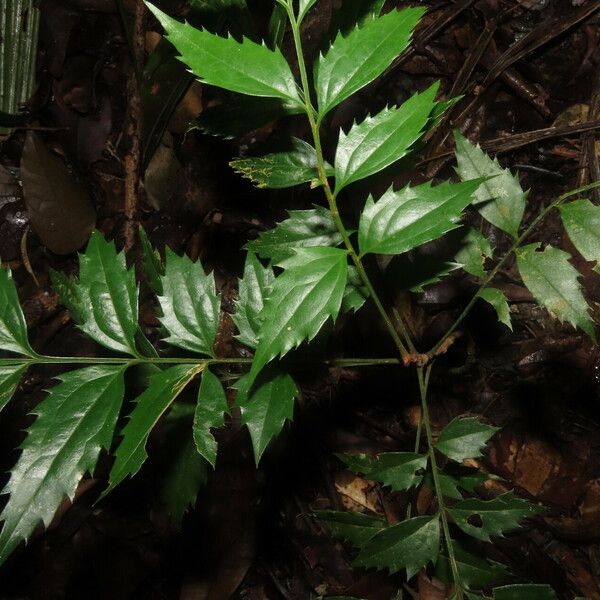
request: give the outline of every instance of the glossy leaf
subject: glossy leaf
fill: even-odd
[[[467,492],[474,492],[478,488],[484,485],[489,480],[497,478],[495,476],[477,471],[461,475],[452,475],[445,472],[439,472],[438,477],[443,495],[449,498],[460,500],[464,497],[460,490]],[[435,488],[430,472],[425,477],[425,483],[431,490]]]
[[[535,243],[520,248],[516,251],[517,263],[523,281],[538,303],[547,309],[549,313],[561,322],[565,321],[583,330],[591,339],[595,340],[594,324],[589,314],[589,308],[581,290],[581,285],[578,279],[580,273],[569,263],[570,255],[566,252],[550,246],[546,247],[543,251],[539,251],[539,244]]]
[[[493,253],[489,240],[479,231],[472,228],[468,228],[461,241],[461,247],[455,255],[456,262],[460,263],[465,271],[470,274],[480,278],[484,278],[486,273],[484,267],[485,259],[493,257]]]
[[[268,25],[268,39],[270,48],[281,47],[285,34],[286,28],[288,24],[288,19],[286,10],[283,5],[276,3],[271,14]]]
[[[493,593],[494,600],[557,600],[557,596],[549,585],[539,584],[515,584],[506,586],[494,588]]]
[[[94,230],[84,254],[79,257],[80,271],[78,279],[56,272],[52,272],[52,282],[63,303],[70,311],[79,328],[98,343],[113,351],[137,356],[135,338],[138,327],[138,292],[134,270],[126,268],[124,252],[117,253],[114,243],[105,240],[100,232]]]
[[[506,532],[517,528],[522,519],[533,516],[542,511],[539,507],[526,500],[515,497],[512,493],[507,493],[487,501],[474,498],[470,498],[460,501],[446,509],[458,527],[469,535],[483,541],[490,541],[490,536],[501,536]],[[473,517],[477,517],[480,522],[476,525],[472,523]]]
[[[427,456],[409,452],[395,452],[393,453],[382,453],[373,458],[363,455],[338,454],[337,456],[344,462],[351,471],[359,474],[363,474],[369,479],[380,482],[385,486],[391,487],[392,491],[405,491],[419,484],[423,478],[421,472],[427,468]]]
[[[359,548],[363,546],[375,535],[387,527],[386,521],[380,518],[361,513],[353,512],[329,511],[316,511],[314,514],[319,520],[325,523],[334,536],[346,541]]]
[[[115,461],[109,474],[109,487],[102,493],[103,498],[125,479],[136,474],[146,460],[147,456],[145,447],[150,433],[160,418],[185,387],[202,368],[197,365],[189,365],[181,364],[157,373],[151,377],[149,386],[137,399],[128,421],[122,432],[122,439],[115,452]]]
[[[165,254],[165,273],[161,279],[163,292],[158,298],[163,314],[160,321],[169,334],[165,341],[169,344],[189,351],[211,356],[213,355],[213,346],[220,322],[220,299],[216,292],[213,273],[206,275],[200,261],[193,262],[185,255],[180,257],[167,248]]]
[[[512,325],[510,315],[510,309],[505,295],[500,289],[489,287],[487,287],[479,291],[479,297],[490,304],[495,309],[499,321],[505,325],[512,331]]]
[[[316,152],[311,145],[298,138],[292,138],[292,144],[293,148],[289,151],[270,154],[261,157],[236,159],[230,163],[234,170],[251,181],[256,187],[278,189],[286,188],[317,180],[318,176]],[[326,164],[326,171],[331,174],[333,170],[330,166]]]
[[[400,11],[394,10],[384,16],[366,20],[361,26],[354,29],[345,37],[339,34],[325,54],[320,56],[315,66],[315,82],[320,116],[322,117],[335,106],[378,77],[409,44],[414,29],[425,11],[421,8],[410,8]]]
[[[408,579],[412,578],[419,570],[430,562],[435,563],[438,557],[440,541],[440,528],[438,516],[422,516],[409,519],[387,528],[376,534],[364,545],[353,565],[369,568],[386,569],[392,574],[402,569],[406,569]]]
[[[482,183],[476,193],[476,203],[484,203],[479,209],[480,214],[488,221],[514,238],[518,237],[518,230],[523,217],[527,195],[522,189],[518,178],[507,169],[503,169],[496,159],[490,158],[478,145],[474,145],[456,130],[454,134],[456,144],[457,172],[463,181],[484,177],[491,177]]]
[[[231,37],[224,38],[204,30],[196,29],[188,24],[176,21],[154,6],[147,4],[165,30],[168,40],[177,48],[182,60],[202,82],[236,92],[255,96],[279,98],[301,103],[297,86],[288,64],[279,49],[271,50],[265,45],[259,45],[245,38],[241,44]]]
[[[279,223],[273,228],[261,233],[257,239],[251,241],[246,245],[247,249],[258,254],[262,258],[269,259],[275,263],[294,256],[296,248],[320,246],[338,246],[343,242],[342,238],[329,211],[323,207],[317,206],[310,210],[288,210],[289,218]]]
[[[259,333],[259,342],[250,373],[252,380],[268,362],[279,355],[284,355],[305,340],[309,341],[315,337],[328,318],[336,319],[340,309],[347,281],[348,266],[346,252],[336,248],[317,247],[319,248],[297,248],[295,256],[288,258],[279,264],[285,271],[275,279],[272,293],[266,304],[262,314],[264,320]]]
[[[17,289],[10,270],[3,268],[0,264],[0,351],[11,352],[24,355],[32,356],[34,353],[28,341],[27,327],[24,315],[20,305]]]
[[[488,587],[493,584],[501,582],[507,579],[509,575],[508,571],[504,565],[493,561],[489,561],[479,556],[476,556],[467,551],[461,546],[457,542],[453,542],[455,557],[458,568],[463,584],[471,588],[479,589]],[[447,555],[442,554],[437,562],[435,571],[436,577],[448,585],[453,584],[451,569]]]
[[[345,313],[350,311],[355,312],[363,306],[369,296],[368,288],[364,285],[355,266],[349,265],[347,282],[342,301],[341,311]]]
[[[28,366],[21,364],[0,366],[0,411],[8,404],[17,388],[21,377],[27,368]]]
[[[398,108],[386,108],[374,116],[370,116],[358,124],[354,124],[348,133],[340,132],[335,158],[336,193],[349,184],[374,174],[389,166],[408,154],[411,147],[421,136],[435,105],[435,97],[439,84],[436,83],[425,91],[414,95]],[[362,69],[362,63],[357,64]]]
[[[473,417],[455,417],[443,430],[439,435],[435,448],[449,458],[459,462],[469,458],[475,458],[481,456],[481,450],[498,430],[498,428],[485,424]]]
[[[429,182],[415,187],[408,186],[397,192],[390,189],[375,203],[370,196],[361,217],[359,227],[359,247],[362,255],[369,253],[392,254],[399,254],[438,238],[445,233],[455,228],[463,210],[472,200],[472,195],[479,185],[479,180],[457,184],[445,182],[433,188]]]
[[[235,337],[240,342],[253,349],[258,346],[258,334],[262,321],[261,315],[266,298],[270,295],[275,276],[271,267],[263,267],[253,252],[248,252],[244,269],[243,277],[239,282],[238,298],[235,303],[236,311],[232,318],[239,332]]]
[[[247,426],[252,442],[257,466],[267,446],[273,437],[279,434],[286,421],[293,419],[294,400],[298,392],[297,388],[293,380],[288,374],[274,369],[268,371],[253,384],[252,380],[247,376],[240,379],[235,386],[238,391],[236,398],[236,406],[240,407],[242,424]]]
[[[193,430],[193,436],[197,450],[214,468],[216,463],[217,451],[217,443],[210,429],[225,426],[225,415],[229,413],[226,395],[220,380],[209,369],[205,369],[202,374],[202,378],[194,417]]]
[[[299,6],[298,15],[297,19],[298,23],[301,23],[308,12],[312,7],[315,4],[316,0],[299,0]]]
[[[563,223],[569,237],[582,256],[588,261],[593,261],[600,262],[600,207],[596,206],[586,199],[581,199],[559,206]],[[595,270],[599,271],[597,264]]]
[[[3,492],[11,495],[0,517],[4,524],[0,537],[0,564],[24,540],[28,538],[36,527],[42,522],[47,528],[64,497],[73,498],[78,484],[84,474],[93,472],[101,449],[106,449],[110,447],[116,422],[124,394],[123,366],[104,366],[89,367],[65,373],[58,377],[60,383],[49,390],[48,395],[35,409],[37,417],[29,429],[19,459]]]

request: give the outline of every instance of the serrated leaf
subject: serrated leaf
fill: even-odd
[[[595,342],[594,324],[588,312],[589,308],[581,290],[581,285],[578,279],[580,273],[569,263],[570,255],[566,252],[550,246],[539,252],[539,243],[533,243],[516,250],[517,264],[523,281],[538,303],[548,310],[550,314],[562,322],[566,321],[575,327],[582,329]]]
[[[416,517],[387,528],[378,533],[365,544],[353,564],[367,568],[386,569],[392,574],[402,569],[406,569],[407,579],[411,579],[419,570],[430,562],[435,563],[438,557],[440,541],[440,532],[439,519],[436,515]]]
[[[245,248],[256,253],[262,258],[270,259],[274,264],[294,256],[296,248],[320,246],[336,246],[342,243],[342,238],[328,209],[316,205],[312,210],[288,210],[289,218],[277,224],[274,228],[261,233],[258,238],[247,243]]]
[[[270,47],[281,47],[285,34],[288,23],[288,19],[286,9],[282,4],[275,4],[269,19],[267,39],[270,41]]]
[[[27,327],[11,271],[0,266],[0,350],[30,356],[35,355],[29,343],[27,332]]]
[[[220,322],[220,299],[216,292],[213,273],[206,275],[200,261],[193,262],[185,255],[180,257],[167,247],[165,254],[165,274],[161,278],[163,293],[158,297],[163,314],[159,319],[169,334],[164,341],[176,347],[213,357],[213,346]]]
[[[147,458],[145,447],[150,433],[160,418],[185,387],[201,369],[201,366],[180,364],[154,374],[150,379],[149,387],[136,399],[135,405],[122,432],[122,439],[115,452],[115,461],[109,474],[109,486],[103,493],[101,497],[105,496],[129,476],[134,476],[139,470]]]
[[[0,366],[0,411],[6,406],[11,399],[19,383],[21,377],[27,368],[27,365],[19,364],[12,365]]]
[[[600,262],[600,208],[585,198],[564,204],[559,207],[563,223],[566,231],[574,245],[583,257],[588,261]]]
[[[279,355],[284,355],[305,340],[311,341],[317,334],[328,318],[336,319],[340,309],[347,281],[348,266],[346,251],[335,248],[316,247],[318,248],[295,248],[295,255],[285,260],[279,264],[285,271],[275,279],[272,293],[261,314],[263,321],[259,334],[259,342],[249,375],[253,379],[268,362]]]
[[[462,500],[463,496],[459,489],[463,489],[467,492],[473,492],[478,488],[484,485],[489,479],[495,479],[495,476],[487,474],[478,471],[472,473],[455,476],[441,471],[438,475],[439,483],[444,496],[455,499]],[[426,474],[425,483],[431,490],[435,489],[435,487],[430,473]]]
[[[364,474],[367,478],[380,482],[385,486],[391,487],[392,491],[405,491],[419,484],[424,476],[419,472],[427,469],[427,456],[409,452],[395,452],[393,453],[380,453],[374,459],[364,455],[336,454],[350,470],[359,474]]]
[[[474,498],[468,498],[457,503],[447,509],[457,526],[469,535],[483,541],[490,541],[490,536],[501,536],[506,532],[517,528],[522,519],[533,516],[542,511],[539,507],[526,500],[515,497],[512,493],[507,493],[487,501]],[[474,517],[478,518],[477,526],[471,522]]]
[[[398,192],[390,188],[376,203],[370,195],[360,219],[359,230],[359,244],[361,255],[369,253],[392,254],[400,254],[435,239],[455,228],[463,210],[472,200],[472,195],[479,185],[479,180],[455,184],[445,182],[433,188],[430,182],[414,187],[407,186]]]
[[[515,584],[511,585],[494,588],[493,593],[494,600],[557,600],[557,596],[549,585],[541,584]]]
[[[235,159],[230,164],[236,172],[248,179],[258,188],[282,189],[317,180],[318,176],[316,151],[311,145],[298,138],[292,138],[291,142],[293,147],[290,151],[274,153],[260,157]],[[326,164],[326,172],[331,175],[333,171],[331,166]]]
[[[484,177],[491,177],[481,184],[476,193],[477,203],[486,203],[479,208],[480,214],[488,221],[514,238],[518,237],[518,230],[523,217],[527,194],[523,191],[518,178],[512,175],[510,171],[501,167],[496,159],[491,159],[479,146],[473,144],[459,132],[455,130],[454,134],[456,146],[457,172],[463,181]]]
[[[242,377],[236,384],[237,394],[235,404],[240,408],[242,424],[247,426],[252,442],[256,464],[258,464],[265,450],[272,438],[279,434],[286,421],[293,419],[294,400],[298,392],[297,388],[292,378],[286,373],[271,368],[254,383],[249,376]]]
[[[58,507],[65,497],[73,498],[77,485],[84,474],[93,472],[101,449],[109,450],[114,429],[124,395],[123,366],[102,365],[90,367],[65,373],[58,377],[60,383],[49,390],[48,395],[36,408],[37,418],[28,430],[28,434],[21,447],[22,452],[3,493],[11,495],[0,517],[4,524],[0,537],[0,564],[4,562],[10,553],[24,540],[28,538],[41,521],[47,527],[50,523]]]
[[[425,291],[425,287],[439,282],[446,276],[460,268],[460,264],[446,261],[437,256],[419,253],[407,253],[395,256],[386,267],[386,279],[394,286],[416,293],[421,293]]]
[[[280,98],[301,104],[297,86],[288,64],[279,49],[271,50],[265,45],[259,45],[245,38],[241,44],[231,37],[224,38],[204,30],[196,29],[186,23],[181,23],[170,17],[151,4],[147,3],[149,8],[157,18],[165,30],[168,40],[177,48],[182,60],[202,82],[236,92],[255,96]]]
[[[510,315],[510,309],[505,295],[500,289],[489,287],[479,290],[479,297],[490,304],[495,309],[499,321],[505,325],[512,331],[512,325]]]
[[[481,456],[481,450],[496,432],[498,428],[483,423],[477,419],[472,417],[455,417],[443,430],[439,436],[435,448],[449,458],[459,462],[469,458],[475,458]]]
[[[353,182],[363,179],[384,169],[408,154],[411,147],[421,136],[435,105],[435,95],[440,84],[436,83],[422,93],[417,93],[397,108],[386,108],[374,116],[370,116],[358,124],[354,124],[348,133],[340,132],[335,158],[336,194],[344,187]]]
[[[138,328],[138,291],[134,270],[126,268],[124,252],[117,253],[114,243],[106,240],[99,231],[93,231],[85,252],[79,256],[80,271],[79,278],[70,277],[52,270],[51,277],[54,288],[59,294],[62,302],[70,311],[79,328],[98,343],[113,351],[138,356],[135,339]]]
[[[239,282],[238,298],[235,303],[236,311],[232,318],[239,332],[235,337],[240,342],[253,349],[258,346],[258,334],[262,321],[260,316],[264,307],[265,300],[270,294],[275,277],[271,267],[263,267],[253,252],[248,252],[244,269],[243,277]]]
[[[141,245],[144,271],[147,277],[149,285],[154,292],[159,295],[163,293],[161,277],[164,276],[165,269],[158,251],[152,246],[145,230],[140,225],[139,232],[139,237]]]
[[[225,422],[225,414],[229,413],[226,395],[220,380],[209,369],[205,369],[202,374],[202,378],[194,417],[193,430],[193,436],[197,450],[210,464],[214,468],[216,463],[217,451],[217,443],[210,430],[224,426]]]
[[[366,20],[361,26],[354,29],[345,37],[338,35],[324,56],[320,56],[315,66],[315,80],[320,118],[324,117],[332,108],[378,77],[409,44],[414,29],[425,11],[421,8],[410,8],[400,11],[394,10],[384,16]]]
[[[380,518],[361,513],[353,512],[329,511],[315,511],[315,516],[326,524],[334,536],[346,541],[359,548],[363,546],[375,535],[387,527],[386,521]]]
[[[328,36],[332,41],[336,36],[339,32],[345,37],[353,29],[364,24],[368,20],[379,17],[386,0],[370,0],[366,2],[363,0],[343,0],[340,9],[336,10],[332,16]]]
[[[299,0],[299,7],[297,20],[298,24],[300,24],[312,6],[315,4],[316,0]]]
[[[364,285],[355,266],[349,265],[347,282],[342,301],[341,311],[345,313],[351,311],[355,312],[363,306],[369,296],[368,288]]]
[[[501,582],[507,578],[509,574],[507,568],[503,565],[494,561],[489,561],[485,559],[468,552],[454,540],[453,544],[456,562],[461,578],[462,583],[470,588],[475,588],[477,589],[486,588],[495,583]],[[451,585],[453,582],[452,573],[447,555],[441,554],[436,566],[435,573],[436,577],[447,585]]]
[[[461,247],[454,257],[456,262],[460,263],[465,271],[470,274],[480,278],[484,278],[486,273],[484,267],[484,259],[493,257],[493,253],[489,240],[479,231],[472,228],[468,228],[461,241]]]

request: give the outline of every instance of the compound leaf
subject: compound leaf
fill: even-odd
[[[270,294],[275,277],[271,267],[263,267],[253,252],[248,252],[244,269],[243,277],[239,282],[238,298],[235,303],[236,311],[231,317],[240,332],[234,337],[242,343],[254,350],[258,344],[258,334],[262,321],[260,317],[266,299]]]
[[[113,351],[137,356],[135,337],[138,330],[138,291],[134,270],[126,268],[124,252],[117,253],[114,243],[106,240],[99,231],[95,230],[92,234],[85,252],[79,256],[80,271],[78,279],[55,271],[51,273],[53,286],[59,294],[62,302],[70,311],[79,328],[98,343]]]
[[[446,426],[440,434],[436,445],[436,449],[449,458],[459,462],[469,458],[475,458],[481,456],[481,450],[498,429],[498,428],[485,424],[473,417],[456,417]]]
[[[165,272],[161,279],[163,292],[159,299],[163,315],[160,319],[162,324],[170,335],[164,340],[172,345],[189,351],[211,356],[213,355],[213,346],[219,326],[220,314],[220,299],[216,292],[213,273],[206,275],[200,261],[193,262],[185,255],[180,257],[167,248],[165,255]]]
[[[549,585],[541,584],[516,584],[494,588],[493,595],[493,600],[557,600],[557,596],[553,590]]]
[[[460,263],[465,271],[470,274],[480,278],[485,277],[485,273],[484,264],[485,258],[492,258],[493,252],[490,243],[486,237],[479,231],[472,228],[468,228],[466,233],[461,240],[461,247],[455,255],[456,262]]]
[[[410,8],[400,11],[394,10],[384,16],[367,19],[361,26],[353,29],[345,38],[340,32],[324,56],[320,56],[315,66],[315,81],[320,117],[324,117],[332,108],[378,77],[409,44],[414,29],[426,10],[420,8]]]
[[[387,568],[391,574],[405,568],[408,580],[429,562],[435,563],[439,554],[440,534],[439,517],[435,516],[424,516],[412,518],[382,530],[370,539],[362,548],[357,558],[354,562],[355,566],[380,569]]]
[[[34,353],[28,341],[27,327],[23,313],[20,304],[15,284],[10,270],[3,268],[0,264],[0,350],[3,351],[32,356]]]
[[[487,501],[476,498],[468,498],[457,503],[447,509],[457,526],[469,535],[483,541],[490,541],[490,536],[502,536],[504,532],[517,528],[522,519],[536,515],[543,510],[539,507],[526,500],[515,497],[512,493],[507,493]],[[478,517],[479,523],[476,525],[471,522],[474,517]]]
[[[361,513],[353,512],[331,511],[315,511],[315,516],[326,524],[334,536],[349,542],[354,546],[359,548],[363,546],[375,535],[387,527],[386,521],[380,518]]]
[[[523,217],[527,193],[523,191],[518,178],[507,169],[503,169],[496,159],[491,159],[479,146],[473,144],[459,132],[455,130],[454,135],[456,144],[457,172],[463,181],[486,177],[490,178],[481,184],[476,193],[477,203],[486,203],[479,208],[480,214],[488,221],[514,238],[518,237],[518,230]]]
[[[318,247],[314,248],[295,248],[295,255],[285,260],[279,264],[285,271],[275,279],[272,293],[261,314],[263,321],[259,334],[259,342],[249,375],[253,380],[260,370],[271,360],[279,355],[284,355],[305,340],[310,340],[314,338],[329,317],[336,319],[340,309],[347,281],[348,268],[346,251],[335,248]]]
[[[454,184],[445,182],[433,188],[430,182],[414,187],[407,186],[399,191],[388,190],[376,203],[370,196],[360,219],[359,230],[359,244],[361,255],[369,253],[392,254],[400,254],[439,237],[457,226],[457,222],[463,210],[472,200],[472,195],[479,185],[479,180]]]
[[[270,259],[274,264],[293,256],[296,248],[303,247],[326,246],[336,246],[342,243],[342,238],[328,209],[317,205],[312,210],[288,210],[289,218],[277,224],[274,228],[261,233],[257,239],[251,241],[246,245],[247,249],[257,253],[262,258]]]
[[[298,392],[297,388],[292,378],[288,374],[274,369],[270,369],[254,383],[248,375],[240,379],[236,385],[237,391],[236,404],[241,410],[241,423],[247,426],[250,434],[254,451],[255,461],[257,466],[270,440],[279,434],[286,421],[293,419],[294,400]]]
[[[587,261],[600,261],[600,207],[596,206],[586,199],[580,199],[560,206],[560,211],[563,223],[569,237],[577,249]]]
[[[479,297],[490,304],[495,309],[499,321],[505,325],[512,331],[512,325],[510,315],[510,309],[505,294],[497,288],[488,287],[480,290]]]
[[[214,469],[216,463],[217,451],[217,443],[210,430],[214,428],[222,427],[225,423],[225,414],[229,413],[226,395],[220,380],[209,369],[205,369],[202,374],[202,378],[194,417],[193,430],[193,436],[198,453],[204,457]]]
[[[37,418],[28,430],[28,434],[22,445],[22,452],[3,493],[11,495],[0,517],[4,524],[0,537],[0,564],[24,540],[28,538],[41,521],[48,526],[61,502],[66,497],[73,499],[78,483],[84,474],[93,472],[101,449],[109,450],[114,429],[124,395],[123,366],[102,365],[90,367],[65,373],[56,378],[61,382],[49,390],[48,395],[36,408]]]
[[[0,411],[5,407],[12,397],[18,385],[20,378],[28,366],[20,364],[16,364],[14,365],[0,366]]]
[[[344,187],[353,182],[363,179],[384,169],[408,154],[410,148],[421,136],[435,106],[435,97],[439,84],[436,83],[424,92],[415,94],[398,108],[386,108],[374,116],[370,116],[360,123],[354,124],[348,133],[340,132],[335,158],[336,194]]]
[[[204,30],[196,29],[186,23],[181,23],[170,17],[148,2],[150,8],[165,30],[168,40],[177,48],[182,60],[202,82],[240,93],[255,96],[280,98],[301,104],[296,83],[289,66],[279,49],[271,50],[265,45],[259,45],[245,38],[241,44],[232,37],[224,38]]]
[[[594,324],[589,314],[589,308],[581,290],[581,285],[578,279],[580,273],[569,263],[570,255],[565,251],[549,246],[542,251],[538,251],[539,244],[533,243],[516,250],[517,264],[523,281],[538,303],[547,309],[550,314],[562,322],[566,321],[575,327],[582,329],[591,339],[595,340]]]
[[[197,365],[176,365],[166,370],[158,372],[151,377],[149,386],[137,399],[133,410],[122,432],[122,439],[115,453],[115,461],[109,474],[109,487],[102,493],[103,498],[126,478],[137,473],[147,458],[145,447],[150,433],[162,415],[193,378],[202,368]]]

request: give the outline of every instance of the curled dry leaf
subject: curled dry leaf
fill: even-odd
[[[77,250],[87,241],[96,224],[96,212],[88,194],[83,186],[67,168],[65,164],[49,150],[39,136],[29,130],[26,138],[21,161],[21,170],[25,203],[29,213],[31,225],[42,241],[50,250],[58,254],[68,254]]]

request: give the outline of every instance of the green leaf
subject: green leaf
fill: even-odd
[[[135,337],[138,330],[138,291],[134,270],[126,268],[124,252],[117,253],[114,243],[106,240],[99,231],[93,231],[84,254],[79,257],[80,268],[79,279],[52,271],[51,277],[54,288],[59,293],[62,302],[70,311],[79,328],[98,343],[113,351],[137,356]]]
[[[289,218],[277,224],[274,228],[261,233],[258,238],[247,243],[245,247],[256,253],[262,258],[269,259],[275,263],[294,256],[296,248],[320,246],[336,246],[342,243],[342,238],[328,209],[317,205],[312,210],[288,210]]]
[[[457,503],[447,509],[457,526],[469,535],[483,541],[490,541],[490,536],[502,536],[504,532],[515,529],[519,526],[519,522],[524,518],[533,516],[544,510],[526,500],[515,497],[512,493],[507,493],[488,501],[472,498],[468,498]],[[476,525],[471,522],[475,515],[481,522]]]
[[[386,521],[380,518],[361,513],[353,512],[329,511],[316,511],[314,514],[317,518],[325,523],[334,536],[349,542],[354,546],[359,548],[363,546],[375,535],[387,527]]]
[[[270,294],[275,277],[271,267],[263,267],[253,252],[248,252],[244,269],[243,277],[239,282],[238,298],[235,303],[236,311],[232,318],[239,331],[236,339],[254,350],[258,345],[258,334],[262,321],[260,316],[264,306],[265,300]]]
[[[271,439],[278,435],[287,420],[293,420],[294,399],[299,392],[292,378],[287,374],[272,368],[254,382],[247,376],[242,377],[236,384],[237,393],[236,400],[236,406],[240,408],[242,425],[246,425],[250,434],[254,451],[255,461],[257,465]]]
[[[155,374],[151,377],[149,387],[136,399],[136,403],[122,432],[122,439],[115,453],[115,461],[109,474],[109,486],[100,497],[104,497],[129,476],[136,475],[148,456],[145,447],[150,433],[162,415],[198,372],[201,366],[180,364]]]
[[[370,458],[365,455],[336,454],[347,466],[353,472],[363,474],[370,479],[380,482],[385,486],[391,487],[392,491],[402,491],[407,490],[417,485],[422,481],[423,477],[419,472],[425,470],[427,466],[427,456],[409,452],[397,452],[393,453],[381,453],[375,458]]]
[[[489,287],[479,290],[479,297],[490,304],[495,309],[499,321],[505,325],[512,331],[512,325],[510,315],[510,309],[505,295],[500,289]]]
[[[463,496],[459,489],[463,489],[467,492],[473,492],[478,488],[482,486],[490,479],[496,479],[495,476],[477,471],[475,472],[457,476],[442,472],[438,474],[441,489],[444,496],[455,499],[462,500]],[[430,473],[426,474],[425,483],[431,490],[435,489],[434,483]]]
[[[279,49],[271,50],[265,45],[259,45],[245,38],[241,44],[231,37],[224,38],[204,30],[195,29],[187,23],[181,23],[170,17],[151,4],[147,3],[149,8],[157,18],[165,30],[168,40],[177,48],[182,60],[202,82],[233,91],[254,96],[282,98],[301,104],[296,83],[289,66]]]
[[[479,231],[469,227],[461,242],[461,247],[455,255],[456,262],[460,263],[465,271],[470,274],[480,278],[484,278],[486,273],[484,267],[485,258],[490,258],[494,255],[489,240]]]
[[[285,34],[286,28],[288,24],[288,19],[286,9],[282,4],[275,4],[270,17],[268,25],[268,34],[267,36],[270,43],[269,46],[273,48],[276,47],[281,47]]]
[[[268,362],[279,355],[284,355],[305,340],[309,341],[315,337],[328,318],[336,319],[340,309],[347,281],[348,266],[346,251],[335,248],[316,247],[318,248],[295,248],[296,255],[285,260],[279,264],[285,271],[275,279],[271,297],[269,298],[261,315],[264,320],[259,333],[259,342],[249,375],[253,379]]]
[[[369,296],[369,292],[367,287],[365,287],[355,266],[349,265],[348,268],[348,277],[342,301],[341,311],[345,313],[351,311],[355,312],[363,306]]]
[[[248,179],[258,188],[264,188],[279,189],[291,187],[309,182],[315,182],[318,178],[316,151],[311,145],[298,138],[292,138],[291,142],[293,147],[290,151],[269,154],[261,157],[235,159],[230,164],[236,172]],[[326,165],[326,172],[330,175],[333,171],[331,166]]]
[[[496,159],[492,159],[480,149],[479,145],[474,145],[459,132],[455,130],[454,135],[456,144],[457,172],[463,181],[484,177],[492,177],[480,185],[476,193],[477,203],[486,203],[479,208],[480,214],[488,221],[514,238],[518,237],[518,230],[523,217],[527,193],[523,191],[518,178],[512,175],[510,171],[501,167]]]
[[[347,135],[341,130],[335,157],[336,194],[344,187],[353,182],[363,179],[384,169],[408,154],[411,146],[420,138],[435,106],[435,95],[440,84],[436,83],[424,92],[414,95],[398,108],[386,108],[376,115],[368,117],[359,124],[354,124]],[[362,69],[362,63],[358,61],[358,66]]]
[[[470,417],[456,417],[446,426],[440,434],[435,448],[449,458],[459,462],[469,458],[475,458],[481,456],[481,450],[492,436],[498,431],[498,428],[484,424],[476,418]]]
[[[575,327],[579,327],[595,341],[594,324],[588,312],[589,308],[581,290],[581,285],[578,279],[579,273],[569,262],[570,256],[567,252],[548,246],[542,252],[538,251],[540,244],[534,243],[516,250],[517,264],[523,281],[538,303],[547,309],[550,314],[562,322],[566,321]]]
[[[557,600],[557,596],[549,585],[541,584],[516,584],[494,588],[493,593],[494,600]]]
[[[101,449],[108,449],[111,444],[114,429],[124,394],[124,366],[92,366],[59,375],[60,383],[49,390],[48,396],[36,407],[37,418],[28,430],[28,434],[21,447],[22,452],[2,493],[11,495],[0,517],[4,524],[0,537],[0,565],[8,556],[22,541],[27,539],[40,522],[49,525],[57,509],[65,497],[73,499],[78,483],[84,474],[93,472]]]
[[[142,252],[142,257],[144,270],[151,288],[156,294],[160,295],[163,293],[161,277],[164,276],[165,269],[159,253],[152,245],[144,228],[140,226],[139,231],[139,236]]]
[[[15,284],[10,270],[3,268],[0,264],[0,350],[30,356],[34,355],[28,340],[27,327],[20,303]]]
[[[412,188],[408,186],[397,192],[390,189],[375,203],[370,195],[368,199],[359,223],[359,244],[361,255],[369,253],[392,254],[400,254],[435,239],[455,228],[463,210],[472,200],[472,195],[479,185],[479,180],[455,184],[445,182],[433,188],[429,182]]]
[[[193,262],[185,255],[180,257],[167,248],[165,254],[165,273],[162,279],[163,294],[158,298],[164,315],[159,319],[169,334],[165,341],[175,347],[213,357],[213,347],[220,321],[220,299],[216,292],[213,273],[206,275],[200,261]]]
[[[0,411],[7,405],[17,388],[21,377],[27,368],[27,365],[19,364],[14,365],[0,366]]]
[[[586,199],[581,199],[559,206],[563,223],[569,237],[576,248],[587,261],[600,261],[600,207],[596,206]]]
[[[193,435],[197,450],[214,468],[216,463],[217,451],[217,443],[211,432],[211,428],[218,428],[225,425],[225,414],[229,413],[226,395],[220,380],[208,369],[203,370],[193,425]]]
[[[379,76],[410,43],[412,32],[426,10],[420,8],[410,8],[400,11],[394,10],[384,16],[366,20],[362,26],[351,31],[347,37],[338,35],[324,56],[320,56],[315,66],[315,80],[320,118],[324,117],[331,109]]]
[[[504,581],[509,576],[508,571],[504,565],[493,561],[489,561],[485,559],[468,552],[454,540],[453,544],[456,561],[461,578],[463,584],[471,588],[481,589],[486,588],[495,583]],[[436,577],[447,585],[451,585],[453,582],[452,573],[447,555],[441,554],[436,566],[435,573]]]
[[[300,24],[312,6],[315,4],[316,0],[299,0],[299,8],[297,20],[298,24]]]
[[[439,554],[440,534],[439,517],[436,515],[416,517],[387,528],[378,533],[365,544],[354,563],[355,566],[380,569],[387,568],[391,574],[405,568],[407,573],[407,579],[411,579],[417,572],[429,562],[435,563]]]

